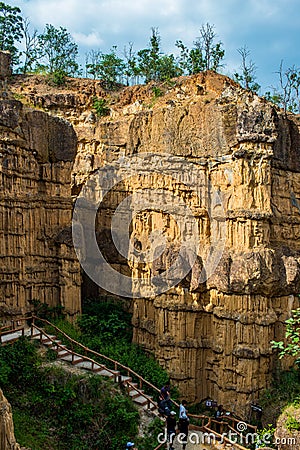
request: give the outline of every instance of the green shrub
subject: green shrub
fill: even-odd
[[[159,419],[160,418],[155,418],[150,424],[146,432],[144,437],[139,439],[138,442],[138,446],[139,450],[152,450],[156,447],[157,447],[159,443],[158,440],[158,436],[159,434],[164,432],[165,425],[166,424]]]
[[[285,425],[288,430],[290,431],[297,430],[297,431],[300,430],[300,422],[296,420],[296,418],[290,415],[289,416],[287,420]]]
[[[108,107],[106,99],[94,97],[93,100],[93,108],[95,109],[98,116],[108,116],[110,113],[110,108]]]
[[[43,360],[37,351],[37,347],[24,338],[14,344],[1,348],[0,357],[1,366],[6,363],[11,370],[6,372],[7,382],[5,389],[5,394],[12,405],[15,422],[15,431],[18,442],[23,446],[30,447],[34,450],[83,450],[110,449],[121,450],[125,447],[126,441],[133,438],[137,433],[137,427],[139,415],[131,400],[115,387],[113,383],[98,376],[89,374],[75,375],[71,372],[52,365],[43,365]]]
[[[66,84],[66,75],[65,71],[61,70],[58,70],[48,75],[48,83],[51,85],[58,86],[62,86]]]

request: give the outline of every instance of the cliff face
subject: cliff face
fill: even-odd
[[[132,278],[131,287],[134,293],[134,340],[153,352],[189,401],[198,401],[208,396],[216,399],[236,412],[249,411],[249,402],[259,398],[259,392],[269,384],[274,362],[269,341],[282,337],[284,321],[298,304],[297,295],[300,285],[300,250],[299,237],[300,205],[300,141],[297,117],[286,117],[267,102],[243,90],[228,78],[211,73],[177,80],[171,87],[161,86],[160,91],[150,86],[127,87],[109,96],[111,112],[107,117],[97,118],[92,107],[93,97],[108,97],[99,82],[91,80],[71,80],[65,88],[54,90],[42,83],[40,78],[15,78],[11,87],[23,102],[47,111],[47,126],[59,126],[69,137],[58,157],[55,153],[58,145],[44,155],[39,138],[33,133],[36,118],[44,116],[42,112],[28,113],[23,134],[28,145],[18,146],[18,155],[26,153],[34,168],[43,167],[40,178],[34,181],[35,192],[51,192],[51,211],[43,215],[47,230],[44,234],[30,225],[28,235],[35,233],[35,241],[43,248],[37,254],[52,257],[53,271],[46,280],[59,280],[73,286],[74,298],[79,299],[78,269],[71,250],[65,247],[63,255],[57,253],[60,246],[49,247],[49,240],[70,224],[71,203],[68,183],[72,180],[74,197],[83,185],[100,168],[132,157],[136,158],[133,175],[118,165],[115,187],[107,193],[99,176],[92,179],[95,192],[106,193],[96,218],[96,238],[102,252],[117,272]],[[128,259],[128,247],[122,257],[116,250],[110,231],[115,209],[129,194],[131,198],[129,208],[133,212],[129,227],[124,232],[124,239],[129,233],[134,246]],[[173,266],[179,254],[183,264],[193,259],[193,273],[178,278],[173,287],[165,292],[159,278],[157,284],[151,282]],[[197,236],[198,244],[196,255],[187,246],[181,254],[182,236],[175,219],[180,201],[187,204],[191,213],[182,220],[182,235]],[[89,235],[82,238],[85,268],[90,271],[97,261]],[[133,197],[144,190],[153,202],[142,210]],[[72,125],[77,137],[77,151],[73,166],[73,133],[65,122],[52,116],[65,117]],[[49,286],[53,302],[68,298],[64,293]],[[215,255],[219,263],[210,270],[210,254]],[[15,211],[25,212],[19,204],[11,203]],[[69,302],[69,308],[76,312],[78,304]],[[44,279],[39,276],[39,286],[45,291]],[[104,270],[103,262],[96,268],[98,274]],[[20,282],[13,278],[10,286],[19,286]],[[115,286],[122,286],[122,280],[114,278]],[[15,119],[14,131],[20,127],[20,120]],[[152,297],[145,299],[145,285]],[[26,149],[42,155],[40,160]],[[10,297],[13,303],[17,297],[14,290]],[[144,152],[157,154],[145,159]],[[61,261],[65,262],[64,270],[58,270]],[[140,259],[138,253],[152,257]],[[60,214],[62,206],[68,213]],[[14,108],[24,109],[19,103]],[[53,198],[59,200],[53,207]]]
[[[10,92],[6,80],[2,80],[0,88],[0,148],[1,184],[0,215],[1,252],[1,291],[0,309],[3,320],[7,321],[32,309],[28,301],[37,300],[52,306],[63,305],[71,315],[80,311],[80,267],[70,245],[70,227],[72,208],[70,181],[73,162],[76,153],[77,143],[76,135],[72,127],[64,120],[48,115],[42,111],[30,109],[14,98]]]
[[[2,390],[0,388],[0,446],[1,450],[21,450],[21,447],[16,442],[14,434],[14,428],[12,416],[12,411],[11,406],[6,399],[3,394]]]

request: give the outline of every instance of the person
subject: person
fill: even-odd
[[[170,394],[170,386],[168,383],[161,388],[159,398],[158,405],[158,409],[161,414],[165,416],[169,416],[170,414],[171,407]]]
[[[169,400],[170,398],[170,386],[171,385],[167,384],[163,386],[160,391],[160,398],[163,400]]]
[[[222,416],[224,415],[224,412],[223,405],[219,405],[215,413],[215,415],[214,415],[216,420],[220,421]]]
[[[222,416],[223,416],[225,412],[223,408],[223,405],[219,405],[214,415],[216,421],[217,420],[218,422],[222,420]],[[220,434],[221,428],[220,424],[216,424],[216,432]]]
[[[181,441],[183,445],[183,450],[185,450],[187,443],[188,437],[189,419],[188,414],[187,416],[188,411],[186,407],[187,406],[187,402],[186,400],[182,400],[179,409],[179,418],[178,425],[179,431],[181,435]]]
[[[173,444],[176,433],[176,413],[175,411],[171,411],[169,416],[168,416],[166,420],[167,430],[167,438],[168,442],[170,445],[169,450],[174,450]]]

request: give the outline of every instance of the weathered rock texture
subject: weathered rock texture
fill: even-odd
[[[278,450],[298,450],[300,443],[300,433],[299,429],[300,425],[300,409],[294,406],[290,405],[284,410],[278,419],[275,434],[275,442],[277,446]]]
[[[14,429],[11,406],[3,394],[2,390],[0,388],[0,446],[1,450],[21,450],[20,445],[16,441],[14,433]]]
[[[284,321],[298,304],[297,295],[300,287],[300,141],[297,117],[286,116],[269,103],[242,89],[228,78],[211,73],[176,80],[172,87],[162,86],[162,96],[156,99],[151,86],[128,87],[109,95],[102,89],[100,82],[89,80],[71,80],[66,88],[55,91],[41,82],[40,78],[15,79],[12,88],[25,103],[45,109],[51,114],[67,118],[76,132],[78,144],[73,171],[73,195],[78,194],[82,185],[94,171],[121,156],[151,152],[180,156],[196,164],[201,182],[198,196],[192,194],[186,182],[179,183],[162,174],[162,181],[151,167],[145,166],[147,174],[124,181],[104,200],[97,219],[97,238],[103,253],[119,273],[144,277],[146,284],[152,275],[161,273],[172,264],[180,246],[176,223],[165,211],[148,211],[136,215],[132,223],[131,236],[137,251],[147,250],[150,235],[159,231],[166,237],[167,250],[152,263],[138,264],[119,255],[114,248],[110,233],[111,219],[114,209],[129,194],[145,188],[162,189],[160,200],[167,200],[172,192],[189,205],[195,216],[200,230],[200,247],[192,275],[183,279],[171,290],[152,299],[142,298],[134,303],[134,340],[156,355],[162,365],[169,371],[172,382],[178,384],[183,395],[191,402],[210,396],[236,412],[249,411],[249,402],[258,399],[261,391],[270,383],[274,360],[269,341],[282,337]],[[69,161],[49,161],[40,148],[40,140],[31,135],[30,118],[43,113],[29,113],[23,134],[31,144],[29,153],[23,146],[17,153],[25,152],[36,167],[47,167],[47,176],[41,185],[35,180],[35,186],[46,186],[53,193],[57,187],[54,166],[59,173],[61,196],[67,199],[67,184],[70,166]],[[53,219],[48,218],[47,232],[36,231],[35,242],[44,249],[44,258],[49,254],[45,249],[50,239],[71,222],[69,214],[58,215],[56,203],[51,212]],[[214,239],[225,243],[220,263],[211,277],[202,283],[198,276]],[[111,107],[111,116],[98,118],[92,107],[94,96],[107,98]],[[52,274],[47,270],[49,283],[55,278],[69,283],[71,276],[68,264],[62,272],[55,271],[57,259],[51,259],[54,263]],[[14,274],[19,272],[19,258],[11,278],[11,303],[15,302],[17,286],[21,285]],[[211,203],[207,186],[222,202]],[[65,298],[50,286],[53,301]],[[36,146],[41,159],[39,163],[32,152]],[[13,202],[14,211],[24,214],[23,209]],[[85,244],[88,256],[90,248],[88,240]],[[14,130],[21,125],[15,120]],[[13,242],[18,237],[11,237],[7,242]],[[31,192],[24,185],[22,192]],[[192,230],[187,220],[186,229]],[[16,102],[15,110],[22,107]],[[40,289],[46,289],[42,281]],[[69,254],[66,247],[64,257]]]
[[[70,315],[80,312],[80,267],[71,246],[70,229],[72,206],[70,183],[72,166],[77,147],[77,138],[72,126],[64,120],[52,116],[40,110],[31,110],[13,97],[7,87],[7,81],[3,80],[0,89],[0,165],[1,169],[0,222],[1,262],[0,307],[2,322],[6,322],[29,311],[32,307],[29,301],[36,300],[52,306],[62,305]]]

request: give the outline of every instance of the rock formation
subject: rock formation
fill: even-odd
[[[0,388],[0,446],[1,450],[21,450],[20,445],[16,441],[14,434],[14,429],[11,406],[3,394],[2,390]]]
[[[13,97],[8,88],[8,79],[3,79],[0,83],[0,145],[1,185],[0,215],[1,253],[1,293],[0,308],[2,320],[6,322],[31,310],[30,301],[35,300],[54,306],[63,305],[70,315],[80,312],[80,268],[70,240],[70,231],[72,204],[70,183],[72,166],[77,147],[76,135],[71,125],[64,120],[52,116],[42,111],[29,108]],[[6,54],[1,54],[0,67],[5,67]]]
[[[298,118],[284,114],[268,102],[242,89],[229,78],[212,73],[177,79],[172,85],[162,85],[159,97],[151,85],[128,87],[107,94],[98,80],[69,80],[65,87],[53,89],[42,81],[41,77],[14,77],[10,87],[19,101],[2,99],[2,109],[7,118],[2,130],[3,140],[9,141],[10,158],[3,169],[16,178],[14,196],[5,201],[2,208],[13,208],[15,219],[20,213],[23,217],[2,227],[6,238],[7,283],[4,297],[6,307],[27,308],[26,301],[33,296],[52,304],[62,302],[73,312],[79,311],[80,290],[78,268],[72,249],[65,244],[71,217],[70,182],[74,198],[98,169],[135,155],[138,161],[134,175],[126,178],[124,168],[118,183],[103,199],[96,221],[96,239],[104,256],[118,273],[132,278],[133,306],[134,340],[155,355],[190,402],[211,397],[236,412],[249,412],[249,403],[259,398],[260,392],[270,383],[274,360],[269,341],[282,338],[284,321],[298,304],[300,277],[299,229],[300,213],[300,143]],[[110,229],[115,209],[129,194],[131,198],[129,205],[134,214],[128,231],[133,244],[131,257],[117,253]],[[176,285],[163,293],[160,276],[172,266],[179,256],[184,266],[193,259],[192,273],[178,278]],[[187,247],[182,251],[180,228],[176,222],[176,200],[189,206],[191,217],[182,220],[183,234],[192,236],[198,233],[198,249],[196,255]],[[142,211],[134,204],[133,195],[145,190],[159,206]],[[86,267],[95,266],[97,260],[88,235],[83,238]],[[108,99],[110,116],[97,117],[93,104],[94,97]],[[146,298],[139,284],[134,282],[139,276],[147,286],[155,276],[158,283],[150,289],[151,297]],[[209,257],[216,254],[219,262],[207,279]],[[105,191],[99,179],[94,178],[94,192]],[[152,259],[142,261],[140,254],[149,254],[153,242]],[[185,175],[188,163],[195,167],[195,174]],[[156,154],[153,158],[138,160],[145,152]],[[92,282],[87,280],[82,289],[92,291]],[[9,165],[14,157],[19,169]],[[163,160],[164,173],[159,173],[158,169]],[[40,109],[36,111],[28,110],[28,105]],[[175,178],[183,172],[186,178]],[[165,211],[161,204],[170,205]]]
[[[275,442],[277,446],[278,450],[296,450],[299,448],[300,436],[300,430],[299,432],[300,424],[300,411],[299,407],[292,406],[287,406],[280,416],[277,421],[277,425],[275,433]]]

